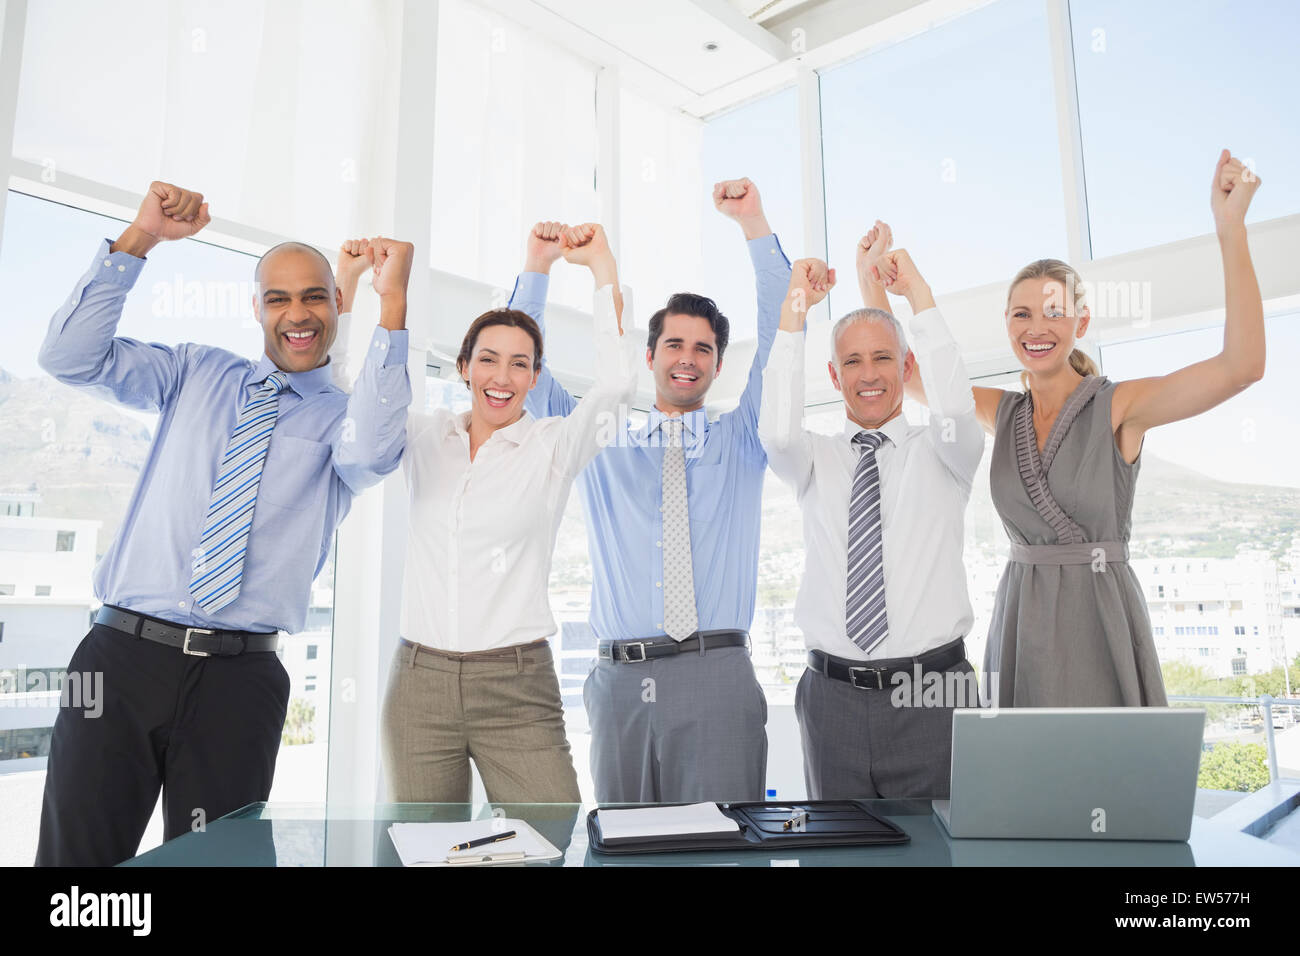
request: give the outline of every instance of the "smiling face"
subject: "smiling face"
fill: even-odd
[[[304,372],[318,367],[328,362],[328,354],[337,332],[338,314],[342,299],[341,291],[336,288],[328,262],[316,252],[290,246],[273,251],[263,258],[258,271],[259,293],[254,300],[254,312],[264,331],[265,352],[278,368],[290,372]]]
[[[877,428],[901,413],[905,385],[914,372],[915,360],[910,350],[903,358],[897,335],[891,323],[881,321],[854,320],[844,327],[835,343],[835,360],[828,363],[831,380],[843,397],[849,417],[857,424],[865,428]]]
[[[471,417],[492,431],[506,426],[522,418],[526,395],[535,384],[540,370],[534,367],[535,344],[533,338],[521,328],[504,325],[488,325],[478,332],[468,362],[458,365],[461,378],[466,380],[472,395]]]
[[[647,351],[647,367],[652,370],[656,387],[656,405],[664,412],[688,412],[702,407],[708,389],[720,370],[716,336],[708,320],[697,315],[669,314],[664,317],[662,332],[653,351]]]
[[[1065,282],[1048,277],[1033,277],[1021,280],[1012,287],[1006,317],[1009,340],[1016,356],[1026,370],[1036,374],[1052,374],[1066,365],[1078,339],[1085,334],[1089,320],[1088,308],[1084,307],[1076,314],[1075,298],[1067,293]]]

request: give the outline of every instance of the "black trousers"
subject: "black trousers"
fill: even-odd
[[[275,653],[261,652],[228,657],[197,657],[96,624],[78,647],[68,665],[69,688],[79,684],[79,694],[65,692],[55,724],[47,766],[36,865],[41,866],[111,866],[135,856],[162,787],[165,840],[201,827],[251,802],[268,799],[289,696],[289,676]]]

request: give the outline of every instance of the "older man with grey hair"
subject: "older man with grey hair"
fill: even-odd
[[[808,666],[795,693],[808,791],[812,799],[923,797],[948,797],[953,707],[978,705],[977,686],[962,641],[973,621],[962,557],[964,511],[985,443],[964,364],[928,287],[904,249],[890,252],[888,228],[880,223],[859,244],[858,274],[869,307],[852,312],[835,323],[828,371],[846,406],[845,428],[835,437],[804,430],[804,325],[807,309],[819,302],[834,284],[834,271],[818,260],[796,261],[764,382],[759,434],[774,472],[794,488],[803,512],[807,568],[794,612],[808,647]],[[932,415],[927,425],[911,425],[902,415],[904,388],[921,374]],[[910,338],[887,308],[885,289],[907,298],[911,307]]]

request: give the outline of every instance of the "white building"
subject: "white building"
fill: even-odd
[[[1180,660],[1202,668],[1217,678],[1267,671],[1281,662],[1285,653],[1278,564],[1260,552],[1243,551],[1234,559],[1196,558],[1136,559],[1132,563],[1146,595],[1157,652],[1162,661]]]
[[[39,495],[25,493],[0,493],[0,773],[43,768],[57,711],[63,672],[74,651],[88,631],[92,609],[97,606],[91,589],[100,521],[39,517]]]

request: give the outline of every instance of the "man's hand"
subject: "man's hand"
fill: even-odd
[[[548,274],[553,263],[562,257],[561,235],[568,227],[563,223],[552,221],[537,222],[528,235],[524,271]]]
[[[934,307],[935,303],[929,286],[921,276],[907,251],[902,248],[885,254],[878,263],[876,268],[882,278],[882,284],[891,293],[905,297],[911,306],[914,314]]]
[[[352,310],[356,292],[361,278],[367,270],[373,267],[373,255],[369,247],[369,240],[365,239],[346,240],[340,247],[335,274],[336,284],[343,294],[343,299],[340,311],[346,313]]]
[[[396,297],[405,298],[413,261],[414,247],[412,243],[378,236],[369,240],[366,254],[373,263],[373,288],[380,297]]]
[[[808,311],[823,300],[836,282],[835,270],[827,267],[826,263],[817,259],[809,258],[797,260],[793,265],[787,294],[782,306],[780,328],[789,331],[800,331],[804,326]]]
[[[560,244],[565,261],[586,266],[591,269],[597,290],[612,284],[616,314],[618,318],[620,335],[623,330],[621,324],[623,301],[617,274],[616,262],[603,227],[596,223],[587,223],[564,228],[560,235]]]
[[[878,267],[885,254],[889,252],[892,246],[892,231],[886,223],[877,220],[874,226],[859,241],[856,251],[855,264],[860,286],[865,289],[868,283],[882,283],[882,278]]]
[[[122,251],[141,258],[159,242],[187,238],[197,233],[211,221],[208,204],[203,200],[203,194],[156,180],[151,185],[142,202],[135,218],[111,248],[112,253]]]
[[[719,182],[714,185],[712,194],[715,207],[722,213],[740,224],[747,240],[769,235],[771,231],[765,216],[757,186],[747,178]]]
[[[1245,215],[1252,198],[1261,183],[1261,179],[1225,148],[1221,153],[1216,169],[1212,186],[1211,203],[1216,225],[1216,231],[1220,234],[1232,229],[1244,227]]]

